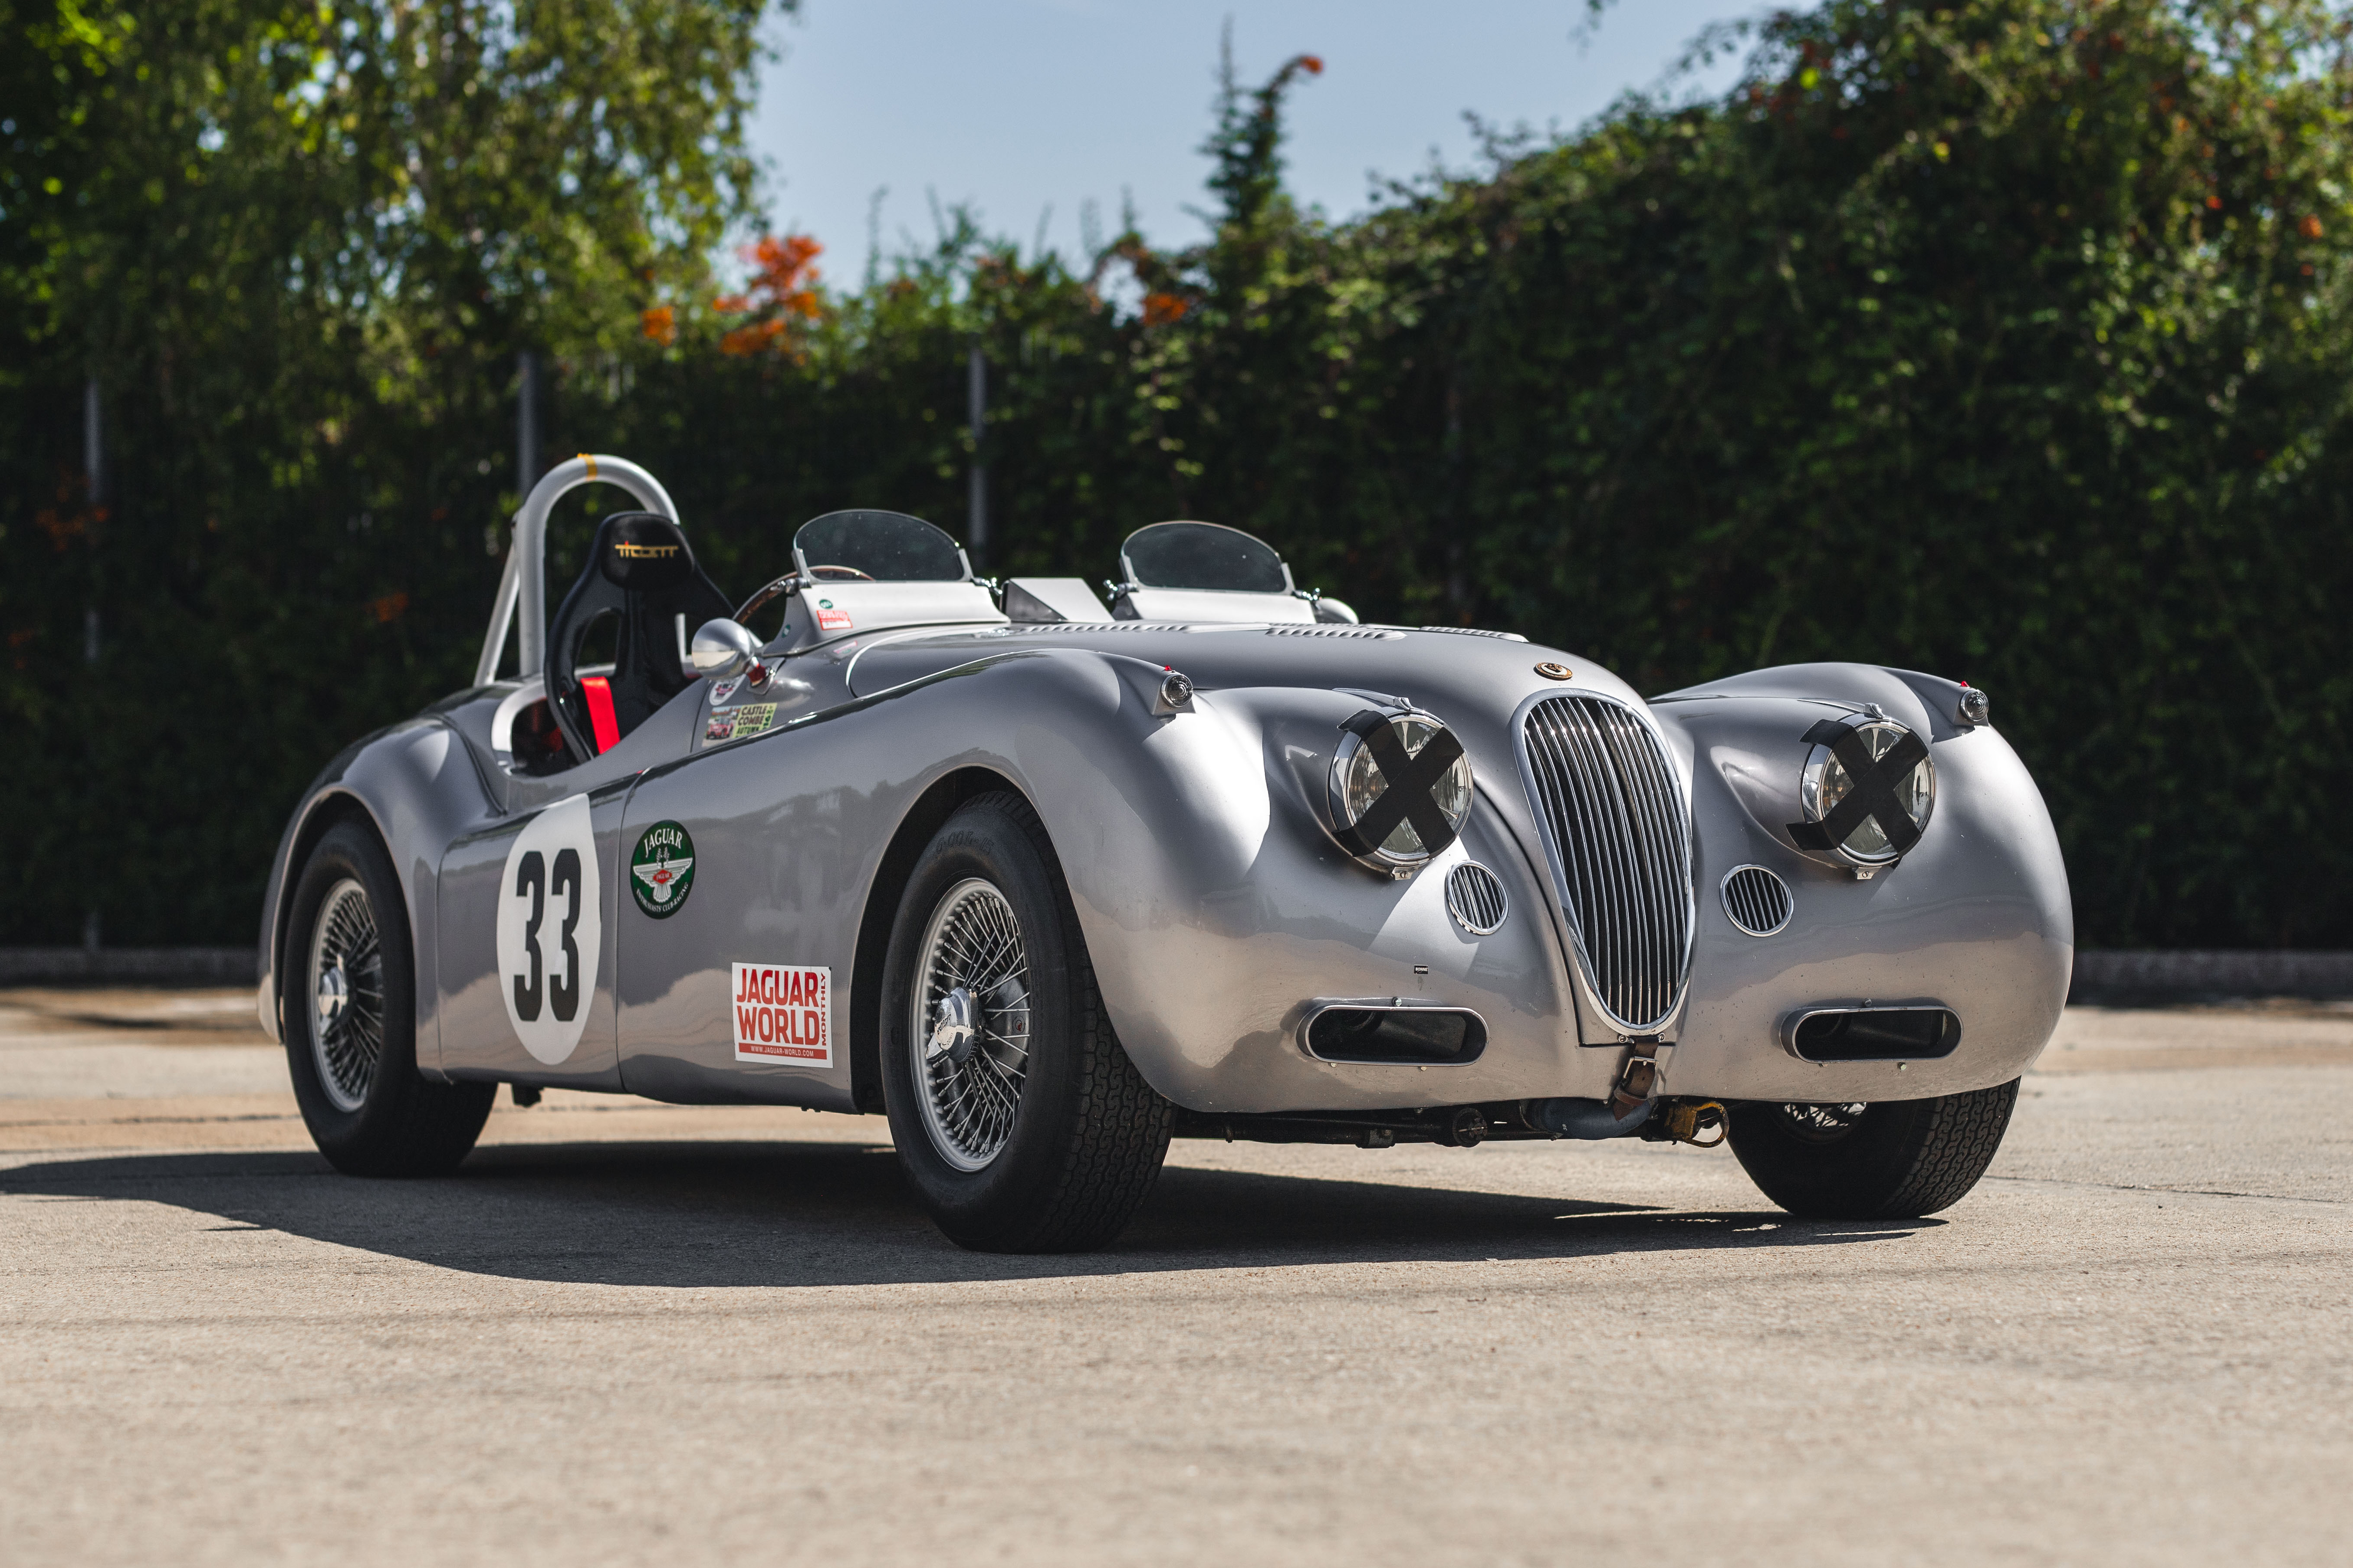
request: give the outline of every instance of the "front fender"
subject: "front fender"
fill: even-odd
[[[1092,711],[1034,713],[1018,724],[1011,749],[1021,779],[1056,845],[1107,1010],[1123,1043],[1155,1089],[1190,1110],[1247,1111],[1379,1108],[1599,1092],[1615,1061],[1577,1050],[1576,1024],[1538,872],[1492,805],[1477,801],[1461,839],[1435,864],[1403,882],[1371,872],[1346,857],[1323,826],[1319,802],[1342,721],[1364,707],[1361,698],[1306,688],[1240,688],[1198,693],[1188,712],[1155,717],[1150,700],[1159,667],[1103,656],[1086,677]],[[1488,1024],[1489,1045],[1476,1062],[1441,1066],[1332,1064],[1307,1056],[1298,1033],[1314,999],[1396,997],[1475,1009]],[[1446,912],[1446,872],[1474,857],[1504,879],[1513,913],[1493,935],[1472,936]]]
[[[1825,664],[1770,669],[1652,700],[1661,724],[1685,736],[1692,751],[1699,914],[1689,1009],[1668,1075],[1672,1093],[1726,1098],[1811,1101],[1917,1099],[1994,1086],[2020,1076],[2049,1041],[2065,1000],[2073,955],[2072,906],[2063,860],[2047,807],[2021,759],[1995,729],[1957,721],[1958,684],[1930,676],[1866,666]],[[1926,833],[1899,864],[1862,881],[1849,868],[1799,850],[1786,828],[1799,818],[1797,781],[1809,748],[1800,737],[1820,718],[1875,704],[1926,741],[1936,772],[1936,798]],[[1781,1046],[1784,1021],[1805,1006],[1934,1002],[1953,1009],[1963,1025],[1959,1048],[1940,1061],[1808,1065]],[[1771,937],[1751,937],[1732,923],[1719,891],[1723,878],[1742,864],[1764,865],[1789,885],[1795,908],[1788,926]]]

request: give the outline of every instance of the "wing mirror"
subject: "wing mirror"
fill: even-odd
[[[760,642],[754,633],[733,619],[715,618],[704,623],[692,638],[689,658],[696,676],[716,681],[747,674],[754,688],[765,685],[768,673],[759,658]]]

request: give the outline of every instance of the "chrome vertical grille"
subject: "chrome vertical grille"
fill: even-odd
[[[1652,732],[1626,707],[1604,699],[1563,695],[1538,701],[1525,714],[1522,740],[1530,791],[1563,884],[1563,896],[1585,977],[1612,1022],[1636,1034],[1662,1026],[1680,1004],[1688,972],[1694,910],[1688,812],[1668,758]]]
[[[1487,867],[1475,861],[1465,860],[1450,872],[1445,884],[1448,906],[1457,923],[1472,935],[1489,935],[1500,929],[1508,914],[1508,898],[1499,878]]]
[[[1745,865],[1727,874],[1721,885],[1721,897],[1728,918],[1736,927],[1749,935],[1762,937],[1778,933],[1788,921],[1794,910],[1791,893],[1786,883],[1772,870],[1757,865]]]

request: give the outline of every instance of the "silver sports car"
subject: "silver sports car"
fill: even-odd
[[[781,574],[737,603],[704,576],[662,486],[631,463],[586,456],[551,472],[525,502],[472,687],[343,751],[304,795],[279,846],[262,914],[260,999],[320,1150],[343,1171],[380,1175],[448,1171],[471,1149],[501,1081],[527,1104],[547,1087],[885,1115],[910,1180],[946,1235],[973,1248],[1063,1251],[1107,1243],[1138,1205],[1175,1135],[1347,1143],[1641,1138],[1730,1145],[1768,1197],[1805,1216],[1917,1216],[1957,1202],[1982,1175],[2065,996],[2073,949],[2068,882],[2045,804],[1976,689],[1934,675],[1848,663],[1772,668],[1649,700],[1588,659],[1496,631],[1362,625],[1344,604],[1298,588],[1277,552],[1241,531],[1186,521],[1134,531],[1103,596],[1080,579],[978,580],[949,535],[903,513],[839,510],[800,526]],[[646,510],[607,516],[578,580],[548,613],[543,541],[553,502],[587,482],[618,484]]]

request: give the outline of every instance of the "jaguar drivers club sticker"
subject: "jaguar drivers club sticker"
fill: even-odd
[[[654,919],[666,919],[682,907],[691,889],[696,856],[691,837],[680,824],[664,820],[647,828],[639,837],[632,856],[630,887],[638,909]]]

